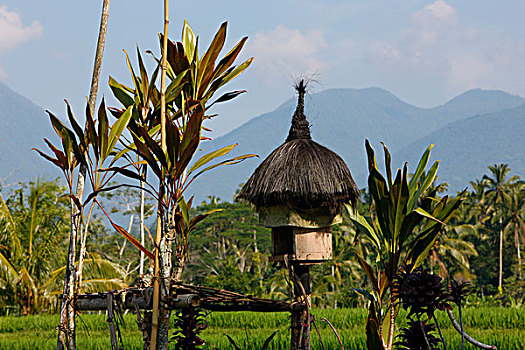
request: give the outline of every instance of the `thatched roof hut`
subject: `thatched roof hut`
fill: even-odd
[[[283,223],[295,226],[288,216],[299,213],[303,220],[318,222],[313,224],[307,222],[301,227],[331,225],[335,216],[341,212],[342,205],[350,201],[355,205],[359,196],[359,192],[352,177],[349,169],[341,157],[334,152],[311,139],[309,124],[304,114],[304,97],[306,85],[302,80],[296,87],[298,94],[298,104],[292,119],[292,124],[286,141],[269,155],[257,168],[239,193],[237,198],[243,199],[253,204],[260,213],[261,222],[269,221],[263,217],[273,216],[274,223],[267,222],[268,226],[279,226]],[[283,213],[283,207],[288,208],[290,212]],[[275,215],[283,217],[275,220]]]

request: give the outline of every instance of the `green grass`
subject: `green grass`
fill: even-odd
[[[289,349],[289,321],[287,313],[261,313],[239,312],[232,313],[216,312],[208,316],[209,327],[202,333],[202,338],[208,342],[208,349],[215,347],[222,350],[232,349],[225,335],[230,335],[242,349],[259,349],[268,335],[278,331],[271,344],[270,349]],[[525,350],[525,309],[491,308],[472,308],[465,310],[465,328],[468,333],[480,341],[496,345],[498,349],[513,350]],[[0,317],[0,349],[54,349],[56,344],[56,333],[55,328],[58,322],[58,315],[47,315],[43,316],[13,317]],[[340,348],[336,337],[325,322],[320,321],[323,317],[327,318],[336,328],[341,336],[346,350],[357,350],[366,349],[364,329],[366,310],[360,309],[318,309],[313,311],[326,349],[336,349]],[[77,343],[79,349],[110,349],[108,328],[104,314],[88,314],[77,318]],[[142,334],[138,331],[134,314],[126,314],[125,324],[122,328],[125,349],[142,349]],[[451,349],[457,349],[461,339],[451,326],[444,314],[440,314],[439,320]],[[313,329],[312,334],[312,349],[321,349],[317,335]],[[464,349],[475,349],[475,347],[466,345]],[[401,313],[400,320],[405,317]]]

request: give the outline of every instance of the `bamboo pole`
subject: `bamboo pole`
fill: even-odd
[[[76,273],[75,268],[77,238],[82,216],[80,210],[71,199],[71,225],[69,245],[63,294],[61,305],[59,330],[57,340],[57,350],[61,350],[65,348],[76,350],[76,343],[74,305]],[[105,41],[109,16],[109,10],[110,0],[103,0],[103,5],[96,51],[94,67],[91,84],[89,100],[90,109],[93,115],[95,107]],[[83,197],[86,174],[87,169],[81,165],[77,180],[76,197],[81,201]],[[82,251],[85,251],[85,247],[81,247],[81,255],[80,259],[83,259]]]
[[[164,188],[163,184],[164,176],[164,170],[163,168],[162,180],[159,186],[159,200],[157,212],[157,225],[155,259],[154,284],[151,344],[150,349],[167,349],[168,341],[169,311],[164,309],[160,304],[161,298],[161,284],[165,287],[169,283],[169,279],[160,281],[161,277],[169,276],[170,271],[165,271],[166,263],[164,258],[161,264],[161,245],[165,245],[167,242],[163,228],[163,218],[162,199],[164,195]],[[164,31],[162,57],[161,74],[161,147],[164,152],[166,149],[166,118],[165,99],[166,81],[167,59],[167,48],[169,15],[169,0],[164,0]],[[166,293],[165,288],[162,288],[162,294]]]
[[[145,246],[144,217],[145,215],[144,208],[145,210],[145,189],[144,191],[145,182],[141,180],[140,183],[141,190],[140,199],[140,240],[142,246]],[[139,270],[139,275],[141,280],[144,274],[144,267],[145,255],[143,251],[141,249],[140,253]],[[145,176],[145,171],[144,174]]]

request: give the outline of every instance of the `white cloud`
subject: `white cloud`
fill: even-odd
[[[254,68],[258,73],[270,79],[281,78],[283,77],[288,78],[292,75],[306,75],[315,73],[319,73],[328,67],[327,63],[320,59],[319,55],[322,49],[326,47],[326,43],[322,33],[316,30],[310,30],[303,33],[296,29],[290,29],[280,24],[273,30],[266,32],[259,32],[255,34],[249,42],[246,52],[255,57]]]
[[[413,19],[417,22],[425,26],[432,25],[436,25],[440,26],[444,24],[455,24],[457,21],[457,12],[455,8],[449,5],[446,1],[442,0],[438,0],[433,3],[426,6],[422,9],[413,14]]]
[[[20,44],[27,41],[41,37],[43,30],[41,25],[38,21],[34,21],[28,25],[23,24],[19,13],[9,10],[6,5],[5,6],[0,7],[0,52],[4,52],[7,50],[15,48]]]
[[[475,27],[463,24],[457,10],[444,0],[437,0],[412,14],[408,27],[394,35],[389,39],[370,39],[363,45],[364,63],[370,65],[382,75],[396,79],[401,83],[409,81],[413,84],[431,85],[438,89],[455,93],[471,88],[503,89],[510,92],[523,94],[525,83],[522,78],[525,74],[525,40],[520,36],[510,32],[505,36],[499,35],[490,29],[479,25]]]
[[[443,0],[438,0],[413,13],[412,18],[412,24],[398,38],[392,41],[374,41],[365,50],[365,59],[369,62],[395,74],[418,73],[424,72],[428,74],[442,74],[450,70],[450,63],[447,57],[450,50],[450,45],[454,43],[458,34],[457,26],[458,22],[456,9]]]

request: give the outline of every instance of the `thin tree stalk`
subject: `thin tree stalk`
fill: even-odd
[[[460,327],[462,339],[461,345],[459,349],[460,350],[462,350],[464,346],[465,335],[464,330],[463,323],[462,308],[461,303],[458,303],[459,316],[460,320]]]
[[[78,282],[77,293],[81,293],[81,288],[83,277],[83,267],[85,258],[86,250],[86,244],[89,226],[92,213],[95,204],[94,200],[91,205],[85,225],[83,232],[81,234],[81,243],[79,261],[77,271],[78,269],[77,278]]]
[[[94,66],[91,85],[89,99],[89,104],[92,115],[94,114],[98,89],[100,75],[107,31],[108,21],[109,18],[110,0],[103,0],[103,5],[100,25],[95,58]]]
[[[125,248],[127,241],[128,241],[127,238],[124,238],[121,248],[119,252],[119,256],[117,262],[117,264],[120,264]],[[127,232],[130,233],[133,226],[134,216],[134,214],[131,214]]]
[[[521,267],[522,263],[521,255],[520,240],[518,218],[515,218],[514,225],[514,232],[515,244],[517,252],[518,264],[518,279],[521,280],[522,278],[522,271]]]
[[[62,299],[61,301],[60,322],[58,329],[57,349],[61,350],[65,348],[70,349],[76,349],[75,328],[75,321],[73,305],[75,278],[76,245],[77,241],[78,226],[80,214],[72,198],[70,201],[71,211],[70,235],[68,253],[66,264],[65,279]]]
[[[498,285],[498,290],[501,295],[503,292],[502,280],[503,272],[503,229],[502,216],[501,218],[502,213],[500,213],[499,222],[500,229],[499,232],[499,264]]]
[[[444,350],[448,350],[448,348],[446,342],[444,338],[440,327],[437,318],[436,319],[435,314],[432,314],[432,316],[436,325],[437,328],[442,342],[444,347]]]
[[[160,281],[160,278],[166,276],[166,271],[161,271],[161,246],[168,243],[163,231],[164,227],[162,218],[163,212],[162,200],[164,195],[164,168],[162,171],[162,178],[159,185],[159,200],[157,212],[157,225],[155,259],[154,284],[152,320],[151,345],[150,349],[167,349],[169,317],[169,310],[163,310],[160,304],[161,294],[161,284],[169,283],[169,280]],[[161,71],[161,150],[166,151],[166,116],[165,101],[166,81],[167,59],[167,48],[169,15],[169,0],[164,0],[164,32]],[[159,322],[162,328],[159,333]],[[168,323],[166,326],[166,317]],[[163,262],[162,267],[165,267]],[[163,293],[165,288],[162,288]]]
[[[428,350],[432,350],[432,349],[428,340],[427,334],[426,334],[423,323],[418,319],[418,323],[419,325]]]
[[[141,245],[145,247],[145,240],[144,223],[145,217],[144,219],[145,193],[144,187],[145,185],[144,181],[141,180],[140,183],[141,190],[140,203],[140,235]],[[145,255],[143,251],[140,251],[139,274],[142,277],[144,273],[144,267]]]
[[[71,199],[71,228],[67,262],[66,263],[66,274],[64,284],[64,293],[61,304],[61,315],[58,335],[57,340],[57,350],[61,350],[66,347],[72,350],[76,350],[75,327],[74,301],[75,285],[75,279],[76,275],[74,266],[76,253],[76,248],[79,226],[80,228],[81,214],[80,210]],[[103,0],[103,5],[93,72],[90,90],[89,102],[91,114],[94,113],[100,73],[109,16],[109,10],[110,0]],[[87,168],[81,164],[78,174],[76,196],[80,202],[83,198],[85,181]]]

